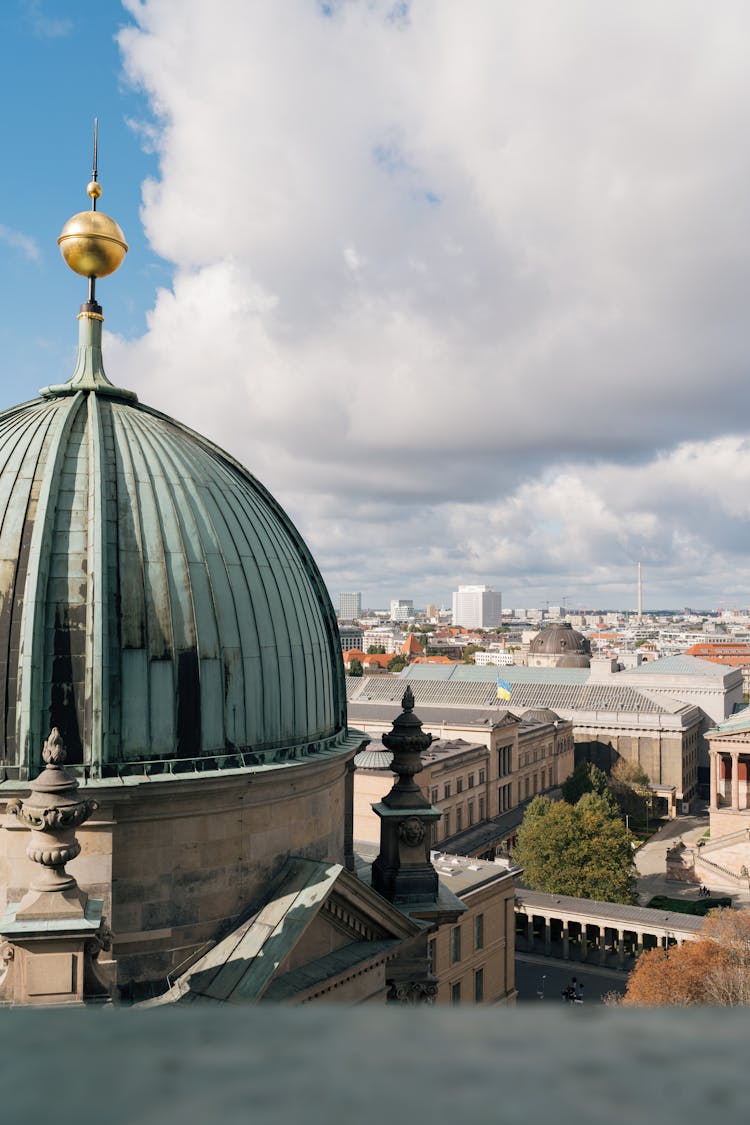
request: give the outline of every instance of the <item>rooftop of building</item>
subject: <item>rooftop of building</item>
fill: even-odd
[[[431,858],[442,883],[459,898],[510,875],[519,875],[522,869],[516,865],[507,857],[500,857],[493,862],[440,851],[431,851]],[[358,873],[366,870],[373,862],[379,853],[379,845],[368,842],[354,841],[355,863]]]
[[[641,665],[622,674],[629,676],[677,675],[684,676],[696,676],[715,679],[722,674],[715,664],[687,654],[678,654],[661,658]]]
[[[750,707],[746,706],[722,722],[718,724],[707,733],[711,734],[739,734],[750,730]]]
[[[512,696],[501,705],[497,699],[496,680],[454,680],[449,677],[408,677],[415,695],[417,713],[425,724],[447,721],[461,722],[461,712],[467,709],[484,713],[484,721],[490,724],[492,714],[497,714],[499,721],[507,721],[507,710],[520,715],[530,709],[548,709],[563,717],[565,712],[641,713],[656,716],[674,715],[695,709],[666,695],[653,695],[613,676],[605,682],[571,684],[557,678],[538,677],[520,680],[507,676]],[[368,717],[381,719],[398,706],[404,686],[404,677],[366,677],[349,680],[349,714],[352,721],[365,721]],[[558,669],[533,669],[545,673],[562,671]],[[385,705],[382,714],[374,709],[375,704]],[[502,668],[503,680],[507,673],[518,669]]]

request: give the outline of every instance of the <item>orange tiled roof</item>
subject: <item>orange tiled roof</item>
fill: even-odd
[[[413,632],[409,633],[409,634],[401,647],[400,652],[406,655],[420,655],[424,653],[423,647]]]
[[[705,643],[697,643],[686,650],[686,655],[694,656],[711,663],[723,663],[735,667],[750,664],[750,646],[742,644],[719,644],[709,642]]]

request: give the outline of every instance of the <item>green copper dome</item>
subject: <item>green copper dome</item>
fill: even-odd
[[[43,739],[52,726],[60,728],[71,762],[81,764],[89,777],[125,774],[139,762],[141,773],[169,769],[273,764],[333,748],[346,737],[345,690],[335,617],[322,578],[300,535],[274,499],[241,465],[206,439],[110,385],[101,367],[101,317],[83,316],[77,371],[69,383],[45,389],[43,398],[0,413],[0,709],[5,777],[25,778],[37,768]]]

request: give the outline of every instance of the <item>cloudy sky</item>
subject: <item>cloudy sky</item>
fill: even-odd
[[[239,457],[283,502],[309,542],[332,592],[362,589],[365,604],[384,605],[391,596],[446,603],[458,582],[487,582],[502,590],[506,605],[634,606],[636,563],[643,562],[646,608],[750,604],[750,66],[750,7],[744,2],[560,0],[283,0],[130,0],[100,4],[93,34],[102,43],[100,91],[113,124],[108,141],[116,187],[101,206],[130,224],[131,258],[102,296],[109,330],[105,358],[110,377],[209,435]],[[21,3],[24,17],[70,24],[28,37],[29,48],[72,58],[80,5]],[[7,193],[0,197],[0,253],[39,273],[40,240],[30,213],[21,222]],[[52,173],[56,207],[79,183],[65,162]]]

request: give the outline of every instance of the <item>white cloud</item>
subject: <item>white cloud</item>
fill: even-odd
[[[72,31],[73,21],[66,17],[56,17],[47,15],[43,9],[41,0],[23,0],[23,6],[26,18],[35,36],[50,39],[65,37]]]
[[[27,258],[32,261],[38,261],[41,256],[39,246],[34,238],[22,232],[2,224],[0,224],[0,242],[3,242],[14,250],[18,250]]]
[[[152,0],[130,6],[139,26],[120,33],[126,72],[148,91],[159,124],[148,136],[160,155],[161,178],[144,186],[143,220],[154,249],[176,264],[173,289],[159,293],[143,340],[109,342],[109,374],[232,449],[295,513],[332,586],[432,598],[473,574],[517,591],[566,585],[565,594],[623,595],[636,557],[650,558],[665,605],[750,587],[739,557],[737,528],[747,528],[746,452],[741,439],[750,422],[745,296],[750,280],[750,150],[741,143],[750,79],[743,57],[750,23],[747,5],[727,1],[717,9],[684,0],[619,8],[592,0],[497,4],[495,0],[319,5],[303,0],[277,5],[224,0],[220,22],[209,0]]]

